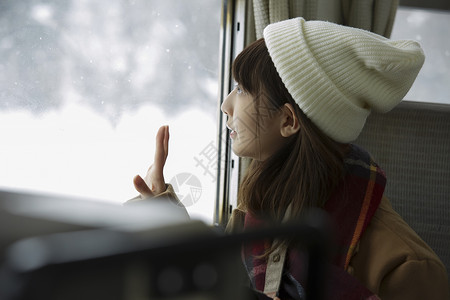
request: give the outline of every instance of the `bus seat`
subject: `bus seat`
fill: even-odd
[[[355,142],[371,153],[374,159],[386,172],[387,182],[385,194],[390,200],[394,208],[405,220],[431,247],[441,259],[449,272],[450,268],[450,105],[429,103],[404,101],[390,112],[386,114],[371,113],[361,135]]]

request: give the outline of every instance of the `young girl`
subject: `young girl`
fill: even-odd
[[[227,230],[233,233],[269,221],[278,223],[299,217],[308,208],[319,207],[328,213],[332,222],[337,251],[334,255],[329,281],[324,282],[331,299],[405,299],[449,299],[447,272],[437,256],[413,231],[392,208],[387,198],[383,196],[386,179],[383,172],[366,151],[349,143],[356,140],[370,111],[387,112],[399,103],[413,83],[424,61],[423,53],[419,45],[412,41],[393,41],[366,31],[325,22],[297,18],[269,25],[265,30],[263,38],[248,46],[233,62],[233,76],[237,84],[222,105],[222,111],[227,115],[233,151],[239,156],[253,159],[239,190],[239,207],[233,211]],[[273,298],[300,299],[304,297],[301,256],[285,242],[262,243],[243,246],[244,262],[253,288]],[[165,185],[163,167],[168,154],[169,127],[163,125],[158,132],[155,159],[144,180],[139,176],[134,177],[134,185],[143,198],[165,195],[177,198],[170,185]]]

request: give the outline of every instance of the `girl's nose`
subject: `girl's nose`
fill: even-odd
[[[221,106],[221,110],[224,114],[229,115],[233,114],[232,113],[231,102],[231,94],[233,93],[230,93],[225,99],[222,104]]]

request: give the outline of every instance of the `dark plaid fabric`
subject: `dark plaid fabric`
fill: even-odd
[[[351,150],[345,159],[346,173],[342,182],[332,195],[323,208],[328,214],[333,225],[333,233],[337,250],[333,257],[328,279],[326,284],[329,296],[333,299],[378,299],[371,292],[350,275],[346,271],[356,246],[380,203],[386,183],[386,178],[382,169],[377,165],[366,151],[355,145],[351,145]],[[287,252],[280,289],[280,296],[284,293],[291,299],[302,299],[303,288],[306,284],[303,271],[306,260],[305,254],[292,249]],[[266,241],[244,245],[242,251],[243,259],[253,286],[257,291],[263,291],[265,283],[265,273],[267,265],[266,261],[256,257],[262,255],[270,246],[270,242]],[[264,222],[248,212],[245,217],[244,228],[263,226]]]

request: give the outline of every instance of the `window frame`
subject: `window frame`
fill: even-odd
[[[412,7],[420,9],[426,9],[445,10],[450,10],[450,2],[446,0],[400,0],[399,6]]]
[[[219,71],[218,132],[217,138],[218,144],[218,155],[221,159],[218,160],[217,187],[217,196],[215,206],[213,221],[215,225],[224,227],[227,223],[232,211],[237,205],[237,193],[240,174],[239,170],[241,159],[231,151],[231,142],[229,138],[229,131],[226,126],[227,117],[221,112],[220,108],[227,95],[233,90],[233,82],[231,72],[232,63],[237,54],[243,50],[245,45],[245,30],[247,7],[252,2],[245,0],[222,0],[221,27],[220,47],[221,51],[219,59],[220,62]]]

